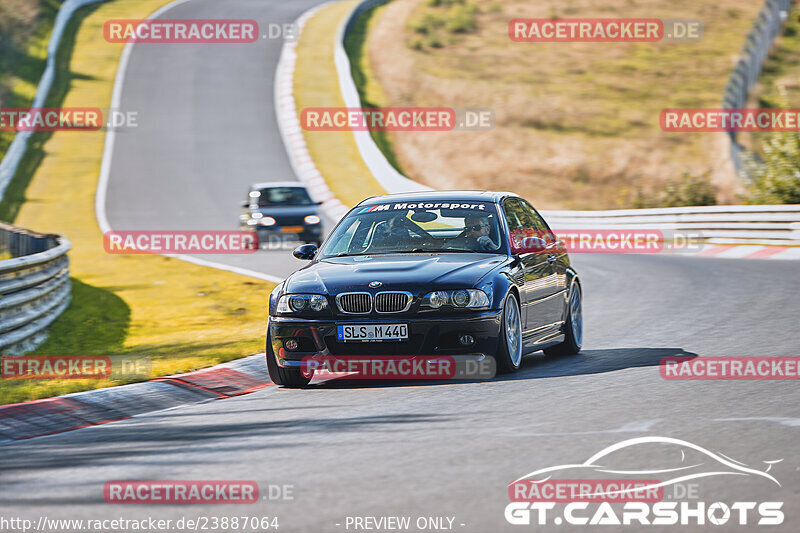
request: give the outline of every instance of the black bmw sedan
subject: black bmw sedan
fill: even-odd
[[[255,184],[250,187],[247,198],[242,204],[243,211],[240,217],[240,225],[243,230],[256,230],[260,244],[281,244],[289,238],[293,241],[301,240],[308,243],[321,244],[323,234],[319,209],[319,203],[312,201],[306,188],[297,182],[269,182]]]
[[[313,376],[302,363],[315,357],[450,356],[495,357],[498,372],[517,372],[524,355],[543,349],[546,354],[571,354],[579,352],[582,343],[581,284],[563,246],[536,210],[525,199],[508,192],[472,191],[439,191],[387,195],[364,200],[343,217],[320,248],[310,243],[296,248],[294,256],[311,262],[280,283],[270,295],[266,348],[267,367],[273,383],[290,387],[305,387]]]

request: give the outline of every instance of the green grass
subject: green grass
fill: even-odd
[[[27,149],[14,176],[8,186],[0,203],[0,220],[13,223],[26,199],[25,193],[35,173],[46,155],[44,147],[54,132],[44,131],[37,131],[32,134],[29,140]],[[67,25],[63,34],[56,60],[56,72],[51,89],[44,107],[61,107],[72,82],[77,79],[85,79],[85,76],[69,71],[69,61],[74,51],[76,35],[83,21],[99,7],[97,4],[84,7],[75,13]],[[21,71],[31,70],[31,60],[18,63]],[[25,107],[30,105],[30,99],[26,102],[18,104],[19,107]],[[42,71],[45,63],[41,61]]]
[[[126,302],[110,291],[100,288],[90,286],[72,277],[71,301],[68,308],[51,327],[47,340],[31,354],[36,355],[105,355],[126,353],[124,342],[130,326],[130,309]],[[29,380],[4,380],[0,396],[0,404],[34,399],[40,397],[79,391],[99,385],[106,386],[116,384],[107,380],[93,382],[88,380]]]
[[[124,342],[130,326],[131,312],[126,302],[112,292],[101,288],[88,285],[72,277],[72,300],[62,319],[58,321],[51,327],[49,338],[32,354],[55,355],[67,353],[92,355],[125,354]]]
[[[8,14],[17,10],[18,6],[13,2],[6,0],[0,0],[0,17],[5,18],[5,26],[0,22],[0,107],[29,107],[32,101],[40,79],[45,67],[46,49],[55,18],[63,0],[28,0],[34,5],[30,7],[39,11],[36,17],[28,24],[22,24]],[[16,132],[0,131],[0,158],[4,155]],[[0,213],[0,220],[7,220]]]

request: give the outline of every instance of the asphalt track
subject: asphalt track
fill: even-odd
[[[295,180],[277,125],[273,94],[275,70],[283,42],[281,38],[269,38],[269,25],[292,23],[301,13],[322,2],[318,0],[238,0],[222,2],[210,0],[191,0],[168,9],[158,17],[164,19],[253,19],[259,23],[262,39],[254,43],[236,44],[138,44],[134,46],[126,71],[119,110],[137,113],[137,127],[118,131],[115,140],[106,204],[106,215],[114,230],[237,230],[241,204],[251,183]],[[199,256],[215,262],[248,269],[283,278],[302,264],[291,256],[292,243],[287,243],[287,249],[248,254]]]
[[[195,518],[199,516],[278,516],[281,532],[346,531],[347,516],[454,516],[453,530],[475,532],[534,530],[538,526],[512,526],[503,519],[509,482],[535,469],[582,462],[605,447],[630,438],[657,435],[685,440],[765,471],[762,461],[784,459],[769,470],[781,486],[754,476],[713,477],[697,481],[700,502],[782,501],[785,523],[767,530],[796,532],[800,523],[800,394],[796,381],[666,381],[660,377],[658,361],[668,355],[733,356],[798,355],[800,269],[796,262],[696,258],[655,255],[574,254],[573,259],[585,289],[585,346],[580,355],[560,358],[528,357],[520,373],[488,382],[320,382],[305,390],[286,390],[272,386],[250,395],[180,408],[77,431],[0,446],[0,514],[7,518]],[[114,229],[217,229],[234,225],[241,195],[251,181],[286,178],[290,171],[274,125],[270,84],[280,43],[268,41],[254,45],[135,47],[124,91],[125,104],[159,120],[153,128],[117,137],[108,201],[108,215]],[[236,506],[108,505],[103,498],[103,484],[119,479],[255,480],[265,492],[268,484],[293,485],[293,499]],[[168,13],[171,18],[255,18],[260,21],[289,21],[313,3],[241,1],[221,3],[193,0]],[[258,253],[248,267],[271,273],[288,273],[298,264],[285,253]],[[625,468],[669,461],[666,453],[638,450],[625,455]],[[650,526],[647,531],[694,530],[698,527]],[[586,530],[585,526],[552,525],[555,531]],[[754,527],[729,525],[710,529],[744,531]],[[604,531],[635,530],[636,526],[604,527]]]

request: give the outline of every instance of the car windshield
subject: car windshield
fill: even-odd
[[[270,188],[265,188],[250,192],[251,199],[257,200],[258,207],[286,206],[305,205],[312,205],[313,203],[306,189],[302,187],[274,187]]]
[[[501,253],[503,247],[495,204],[486,202],[438,202],[401,203],[388,203],[362,207],[351,212],[337,227],[326,242],[321,252],[321,257],[418,252],[458,252]]]

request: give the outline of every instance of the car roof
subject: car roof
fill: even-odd
[[[293,187],[306,188],[305,185],[300,182],[296,181],[276,181],[272,182],[265,182],[252,184],[250,187],[250,190],[264,189],[278,187]]]
[[[403,202],[436,201],[440,202],[455,201],[486,201],[496,203],[508,196],[518,197],[517,193],[496,191],[474,190],[437,190],[435,191],[425,191],[391,194],[371,197],[362,201],[357,205],[372,205],[390,202]]]

